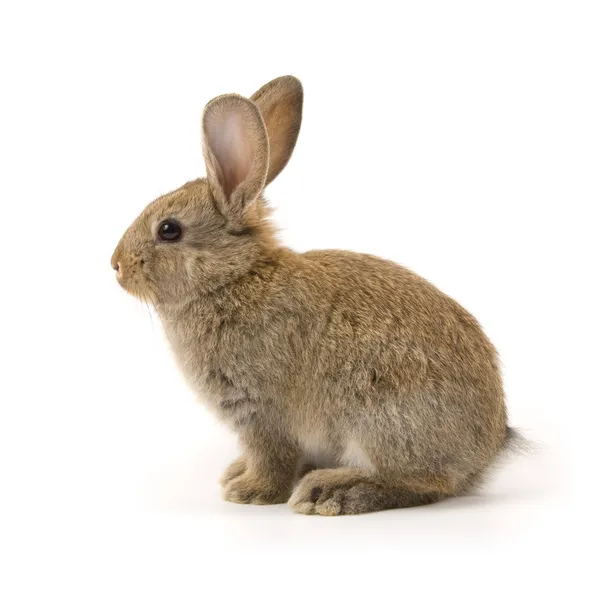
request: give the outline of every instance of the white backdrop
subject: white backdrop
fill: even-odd
[[[552,592],[590,598],[592,555],[583,542],[598,535],[598,335],[598,203],[600,199],[600,12],[598,2],[509,0],[490,2],[267,3],[5,2],[0,9],[0,196],[2,223],[0,466],[0,593],[3,598],[147,598],[351,596],[505,598]],[[375,253],[409,266],[457,299],[480,320],[502,356],[511,422],[539,444],[539,451],[501,466],[480,494],[427,507],[336,519],[296,515],[288,508],[228,505],[221,500],[216,478],[236,453],[235,439],[196,402],[174,366],[157,317],[118,288],[108,260],[123,231],[150,200],[204,173],[199,135],[201,109],[210,98],[225,92],[251,93],[274,76],[298,75],[305,87],[304,121],[295,155],[268,193],[283,240],[297,250],[331,247]]]

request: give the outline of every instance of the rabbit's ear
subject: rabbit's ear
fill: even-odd
[[[205,106],[203,117],[203,151],[206,164],[208,181],[216,201],[223,215],[231,220],[240,222],[245,209],[254,201],[264,188],[268,170],[269,158],[269,149],[266,129],[259,110],[250,100],[233,94],[216,97]]]
[[[266,184],[270,183],[281,171],[285,166],[290,158],[296,143],[300,128],[302,118],[303,90],[300,81],[292,76],[284,76],[273,80],[262,87],[250,98],[259,108],[267,128],[270,151],[270,161]]]

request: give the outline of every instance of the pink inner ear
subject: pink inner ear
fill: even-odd
[[[219,179],[224,192],[227,197],[242,183],[246,180],[250,173],[253,157],[247,127],[241,114],[233,110],[214,111],[206,121],[206,133],[208,145],[220,168]]]

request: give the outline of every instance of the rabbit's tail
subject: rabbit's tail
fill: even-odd
[[[505,432],[505,437],[504,442],[497,455],[494,461],[486,467],[471,474],[466,478],[460,489],[459,495],[466,494],[481,487],[485,482],[490,473],[503,464],[514,454],[526,455],[537,449],[537,445],[533,442],[522,435],[516,428],[507,426]]]
[[[503,450],[507,453],[511,454],[515,453],[520,454],[526,454],[534,449],[534,444],[520,433],[516,428],[507,426]]]

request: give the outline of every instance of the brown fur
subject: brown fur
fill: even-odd
[[[408,269],[375,257],[343,251],[315,251],[299,254],[278,244],[261,191],[279,172],[290,157],[301,124],[302,88],[296,79],[286,76],[264,86],[250,100],[234,95],[221,96],[208,104],[202,121],[208,178],[194,181],[150,204],[125,233],[111,260],[123,288],[155,305],[184,376],[206,404],[238,433],[244,453],[226,471],[221,481],[225,499],[235,502],[264,504],[288,501],[295,511],[308,514],[348,514],[424,504],[467,491],[492,463],[506,442],[506,413],[496,352],[474,318],[454,301]],[[177,218],[184,231],[181,241],[166,244],[157,239],[156,228],[164,218]]]

